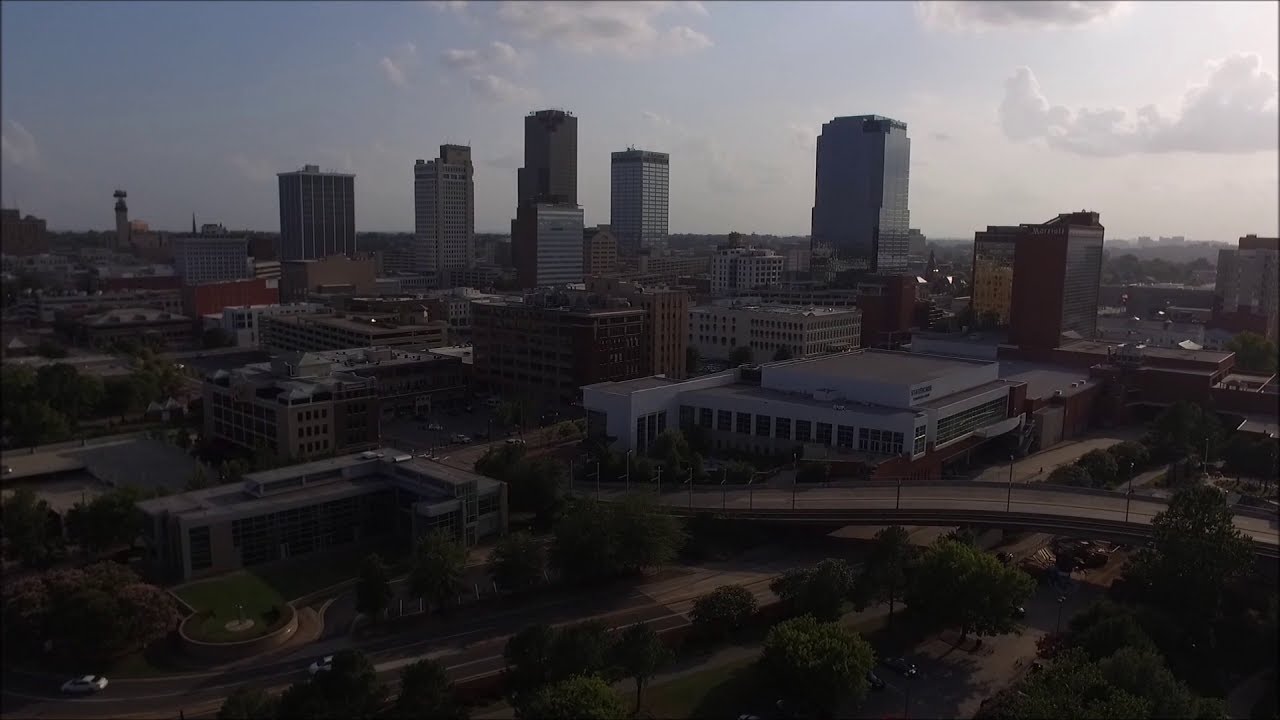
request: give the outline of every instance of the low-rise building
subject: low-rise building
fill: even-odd
[[[647,374],[662,374],[676,379],[687,375],[687,337],[690,297],[687,290],[659,285],[644,285],[614,278],[592,276],[587,278],[586,288],[589,292],[624,298],[634,306],[646,309],[645,339],[649,350]]]
[[[616,272],[618,264],[618,241],[608,225],[599,225],[592,228],[586,228],[583,232],[583,271],[585,276],[607,276]]]
[[[245,279],[255,277],[253,262],[249,255],[247,238],[195,236],[174,237],[170,242],[175,272],[189,285]]]
[[[691,308],[688,317],[688,343],[697,349],[702,358],[727,360],[733,350],[740,347],[750,347],[755,361],[766,361],[783,351],[794,358],[798,358],[859,348],[862,312],[856,308],[830,308],[769,304],[755,304],[729,300]]]
[[[331,312],[296,315],[266,316],[259,319],[261,346],[271,352],[332,350],[359,347],[376,347],[429,348],[448,345],[448,322],[428,320],[403,313],[339,313]]]
[[[29,215],[22,217],[18,209],[0,209],[0,254],[19,256],[44,254],[48,251],[48,234],[45,220]]]
[[[778,284],[781,279],[786,259],[769,249],[744,247],[720,247],[710,259],[711,293],[720,294],[745,291]]]
[[[507,497],[505,483],[389,449],[347,455],[246,475],[244,482],[147,500],[137,505],[144,516],[143,535],[150,564],[160,576],[173,580],[188,580],[390,537],[400,540],[408,549],[430,532],[443,531],[470,547],[484,538],[504,533],[507,526]]]
[[[295,315],[328,312],[328,307],[315,303],[297,303],[288,305],[274,304],[245,305],[237,307],[225,307],[219,315],[215,315],[218,319],[217,326],[232,339],[237,347],[255,348],[260,346],[260,332],[259,319],[264,316]]]
[[[350,257],[341,254],[312,260],[284,260],[280,266],[280,303],[307,302],[312,295],[328,295],[336,293],[347,293],[366,294],[376,292],[376,262],[373,256],[360,256]]]
[[[194,326],[192,318],[152,308],[121,308],[79,318],[73,322],[73,329],[77,342],[87,347],[104,349],[119,341],[133,341],[169,350],[186,348],[194,344]]]
[[[110,310],[139,307],[164,311],[175,315],[183,312],[182,296],[177,289],[146,291],[128,291],[88,294],[80,293],[55,295],[51,294],[40,294],[20,301],[16,309],[20,318],[50,324],[62,319],[67,321],[86,315]]]
[[[272,305],[280,303],[279,281],[263,278],[244,279],[194,284],[188,284],[182,288],[183,306],[185,314],[196,317],[223,312],[223,308],[250,305]]]

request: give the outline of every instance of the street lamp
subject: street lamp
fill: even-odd
[[[900,510],[901,491],[902,485],[902,477],[898,475],[897,480],[897,487],[895,505],[895,510]]]
[[[693,467],[689,466],[688,488],[689,486],[688,492],[689,508],[692,509],[693,505],[693,495],[694,473]]]
[[[1058,607],[1056,624],[1055,625],[1055,634],[1060,633],[1060,628],[1063,605],[1066,599],[1066,595],[1059,595],[1056,600]]]
[[[1127,523],[1129,519],[1130,504],[1133,493],[1133,482],[1132,469],[1133,463],[1129,463],[1130,473],[1128,488],[1126,493],[1125,522]]]
[[[909,706],[910,698],[911,680],[911,676],[906,676],[903,684],[904,692],[904,718],[909,718]]]
[[[1014,457],[1011,453],[1009,460],[1010,462],[1009,466],[1008,487],[1006,511],[1008,513],[1011,509],[1011,499],[1014,465]]]
[[[625,475],[626,479],[626,489],[629,494],[630,488],[630,479],[631,461],[631,457],[633,450],[628,449],[626,453],[626,471]]]
[[[796,504],[796,497],[798,478],[798,461],[799,453],[793,453],[793,481],[792,504],[792,510],[795,510]]]
[[[726,499],[727,489],[726,485],[727,481],[727,466],[722,468],[722,480],[720,484],[722,489],[722,513],[726,508]]]

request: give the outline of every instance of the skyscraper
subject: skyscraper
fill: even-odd
[[[467,269],[474,266],[474,194],[473,171],[469,146],[441,145],[439,158],[432,161],[417,160],[414,169],[414,205],[415,209],[414,266],[416,271],[433,275],[438,285],[452,284],[447,277],[450,271]]]
[[[351,256],[356,253],[356,241],[354,217],[354,174],[322,173],[317,165],[305,165],[301,170],[278,174],[280,211],[280,258],[285,261],[316,259],[341,254]]]
[[[832,270],[854,270],[884,273],[898,273],[907,271],[909,220],[908,204],[910,144],[905,123],[880,116],[866,115],[836,118],[824,124],[817,142],[815,189],[815,204],[812,211],[812,245],[815,262],[821,257]]]
[[[577,118],[563,110],[541,110],[526,115],[524,125],[524,166],[518,170],[518,205],[544,202],[577,205]]]
[[[1237,332],[1250,331],[1275,340],[1280,333],[1280,292],[1277,278],[1280,265],[1280,239],[1247,235],[1239,239],[1237,248],[1226,248],[1219,251],[1215,289],[1214,310],[1211,326]]]
[[[117,189],[112,196],[117,199],[114,207],[116,230],[116,248],[124,248],[131,244],[131,228],[128,217],[128,209],[125,200],[127,196],[127,192]]]
[[[1071,332],[1088,340],[1096,335],[1099,289],[1103,252],[1104,230],[1097,212],[1082,211],[1062,214],[1043,224],[1020,224],[1014,247],[1009,341],[1023,347],[1050,349],[1061,345],[1063,333]]]
[[[641,249],[662,250],[667,245],[669,202],[669,154],[629,148],[625,151],[613,152],[611,158],[611,228],[618,240],[619,251],[624,255],[635,256]]]

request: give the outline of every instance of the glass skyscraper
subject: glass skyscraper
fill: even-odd
[[[823,261],[832,271],[853,270],[886,273],[901,273],[907,270],[909,251],[909,214],[908,205],[910,146],[906,123],[875,115],[837,117],[824,124],[817,143],[815,190],[815,203],[812,213],[812,246],[815,262]]]
[[[357,247],[354,218],[354,174],[321,172],[317,165],[306,165],[302,170],[279,174],[280,234],[280,259],[285,261],[319,259],[339,254],[354,255]]]
[[[668,231],[669,195],[669,154],[629,149],[611,154],[611,229],[617,239],[620,253],[633,256],[643,249],[661,250],[666,247]]]

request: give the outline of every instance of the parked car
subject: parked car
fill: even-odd
[[[86,675],[69,680],[61,686],[61,692],[71,694],[89,694],[98,692],[105,689],[108,685],[108,679],[103,676],[93,675]]]
[[[1004,565],[1008,565],[1014,560],[1013,555],[1007,552],[999,552],[996,556],[999,561]]]
[[[330,655],[321,658],[315,661],[308,667],[308,671],[311,676],[314,676],[321,672],[326,672],[332,669],[334,656]]]
[[[450,440],[455,443],[467,443],[471,441],[470,437],[466,435],[458,433],[455,433],[450,436]]]
[[[881,664],[893,670],[904,677],[913,677],[917,674],[917,670],[914,664],[902,657],[889,657],[881,659]]]
[[[432,422],[427,427],[428,430],[433,431],[443,431],[444,427],[440,423]]]
[[[1013,609],[1012,613],[1014,618],[1021,619],[1025,618],[1026,614],[1025,608],[1022,606],[1018,606]]]
[[[866,679],[872,689],[877,690],[882,690],[886,687],[886,683],[873,671],[869,670],[866,675]]]
[[[524,440],[520,438],[509,437],[504,441],[508,445],[524,445],[526,444]]]

